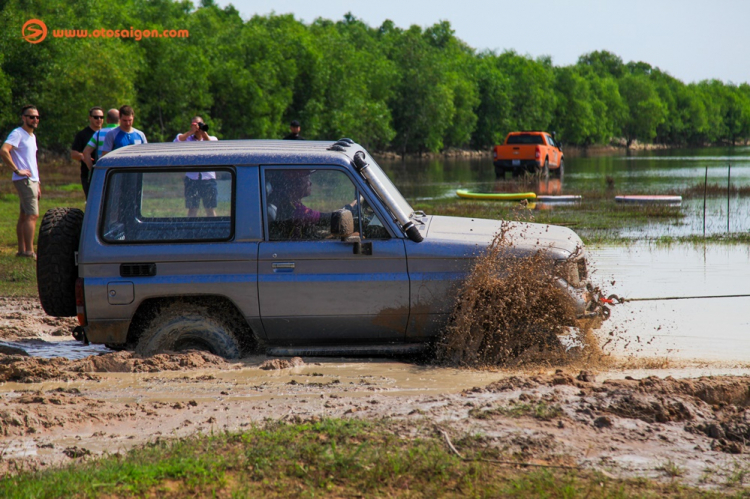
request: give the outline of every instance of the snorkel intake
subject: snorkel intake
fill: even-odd
[[[421,242],[423,238],[419,231],[417,226],[410,220],[409,216],[401,210],[391,196],[389,192],[376,176],[369,175],[369,166],[365,159],[365,155],[363,151],[358,151],[353,158],[354,165],[357,171],[368,183],[379,197],[384,201],[395,216],[397,221],[401,226],[401,228],[410,240],[417,243]]]

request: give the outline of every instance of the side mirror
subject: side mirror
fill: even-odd
[[[353,253],[360,255],[372,255],[372,242],[362,242],[359,235],[354,235],[354,224],[352,212],[345,209],[340,209],[332,213],[331,218],[331,232],[333,236],[340,238],[342,242],[353,244]]]
[[[352,214],[349,210],[341,209],[340,210],[334,211],[331,216],[331,234],[335,237],[339,237],[343,240],[345,240],[354,233],[354,223]]]

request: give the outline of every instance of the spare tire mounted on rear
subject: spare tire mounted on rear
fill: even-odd
[[[58,317],[71,317],[76,316],[76,308],[75,285],[78,275],[78,271],[74,255],[78,251],[84,212],[76,208],[54,208],[47,211],[42,220],[38,238],[37,281],[40,300],[42,307],[48,315]]]

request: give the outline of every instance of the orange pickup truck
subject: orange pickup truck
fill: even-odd
[[[512,132],[508,134],[503,144],[494,146],[493,151],[493,162],[497,178],[504,178],[507,171],[511,171],[514,177],[526,172],[546,174],[550,172],[561,176],[564,169],[564,158],[560,144],[555,141],[551,135],[546,132],[536,131],[522,131],[520,132]]]

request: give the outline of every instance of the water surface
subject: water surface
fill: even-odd
[[[598,335],[603,341],[612,340],[606,348],[614,353],[644,357],[658,356],[679,359],[702,359],[708,361],[736,361],[750,366],[750,248],[737,246],[695,246],[679,245],[668,247],[639,244],[627,247],[609,247],[589,248],[594,283],[600,284],[605,291],[627,298],[655,298],[736,295],[749,295],[735,298],[701,298],[681,300],[659,300],[634,302],[613,306],[611,319],[605,322]]]
[[[539,194],[579,194],[594,191],[604,195],[604,200],[587,200],[585,196],[583,202],[593,204],[585,208],[618,209],[614,203],[614,196],[626,194],[682,194],[686,189],[702,187],[707,180],[708,184],[719,188],[720,192],[707,198],[705,209],[705,231],[707,235],[750,231],[750,198],[724,194],[728,184],[733,190],[750,187],[750,147],[679,149],[634,152],[629,155],[624,152],[586,156],[569,154],[566,158],[565,173],[561,180],[554,177],[522,183],[509,179],[497,182],[490,157],[479,159],[439,159],[422,161],[411,159],[404,161],[383,160],[379,162],[406,198],[413,202],[427,202],[437,199],[456,199],[455,190],[461,188],[482,192],[514,192],[531,190]],[[684,199],[680,209],[685,216],[678,224],[665,224],[658,221],[634,231],[623,232],[621,236],[634,238],[645,237],[701,235],[704,231],[704,200],[699,194],[694,197]]]

